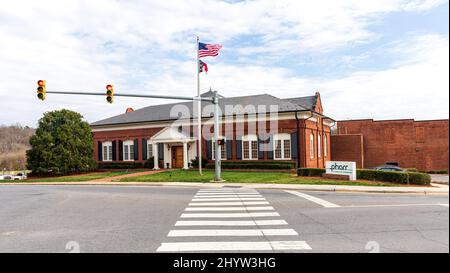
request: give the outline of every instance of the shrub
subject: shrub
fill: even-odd
[[[370,170],[362,169],[357,171],[357,179],[377,181],[390,182],[402,184],[430,185],[431,181],[431,177],[427,174],[416,172],[404,172],[384,171]]]
[[[101,162],[103,163],[98,163],[98,169],[135,169],[142,168],[144,167],[143,163],[137,162]]]
[[[151,157],[145,161],[144,166],[145,168],[152,169],[154,168],[154,157]]]
[[[220,166],[224,169],[257,169],[284,170],[288,170],[295,169],[297,163],[293,162],[289,162],[265,161],[241,161],[237,162],[229,161],[222,161]],[[206,168],[213,169],[215,166],[214,162],[206,164]]]
[[[426,173],[431,174],[447,174],[449,173],[448,170],[432,170],[434,171],[429,171]]]
[[[199,165],[199,158],[197,157],[191,161],[191,166],[195,168],[197,168]],[[204,157],[202,157],[202,167],[205,168],[208,163],[208,160]]]
[[[321,176],[327,171],[323,168],[299,168],[297,172],[298,176]]]
[[[404,172],[384,171],[374,170],[360,169],[362,170],[357,170],[357,179],[376,181],[390,182],[403,184],[407,184],[408,182],[408,173]]]
[[[418,169],[414,168],[407,168],[406,171],[409,172],[419,172]]]
[[[411,172],[409,173],[408,174],[409,180],[408,180],[410,184],[425,185],[430,185],[431,183],[431,176],[428,174],[415,172]]]

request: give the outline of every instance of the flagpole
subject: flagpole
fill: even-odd
[[[202,175],[202,128],[201,123],[202,113],[201,102],[202,101],[198,100],[198,114],[197,112],[198,118],[197,122],[198,124],[198,153],[199,167],[198,165],[199,170],[199,174]],[[197,74],[197,96],[200,97],[200,70],[199,49],[199,38],[197,35],[197,68],[196,66]]]

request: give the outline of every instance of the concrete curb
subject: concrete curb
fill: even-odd
[[[285,184],[269,184],[235,183],[211,183],[189,182],[98,182],[92,181],[90,182],[46,182],[16,183],[0,183],[0,185],[76,185],[119,186],[176,186],[201,188],[242,187],[257,189],[268,189],[291,190],[323,191],[330,192],[354,192],[377,193],[404,193],[427,194],[449,194],[449,187],[428,187],[388,187],[366,186],[355,186],[333,185],[307,185]]]

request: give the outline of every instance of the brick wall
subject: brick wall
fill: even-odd
[[[448,159],[449,153],[449,120],[415,121],[411,119],[405,120],[392,120],[376,121],[369,119],[367,120],[339,121],[337,124],[337,135],[361,134],[363,137],[363,143],[364,167],[372,167],[390,162],[397,162],[401,167],[410,168],[416,168],[420,170],[437,170],[448,169],[449,163]],[[333,158],[344,158],[347,156],[337,148],[333,154]],[[351,145],[352,138],[348,138],[349,145]]]
[[[349,134],[347,135],[333,135],[331,138],[331,159],[334,161],[352,161],[356,162],[357,168],[363,168],[364,164],[364,159],[363,136],[360,134]]]

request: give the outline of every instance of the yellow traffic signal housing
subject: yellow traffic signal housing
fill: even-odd
[[[46,96],[46,81],[44,80],[39,80],[37,83],[38,87],[37,88],[37,95],[38,99],[43,100],[41,101],[45,100]]]
[[[110,84],[109,83],[106,87],[106,97],[107,95],[106,99],[108,103],[113,103],[114,99],[114,86]]]

